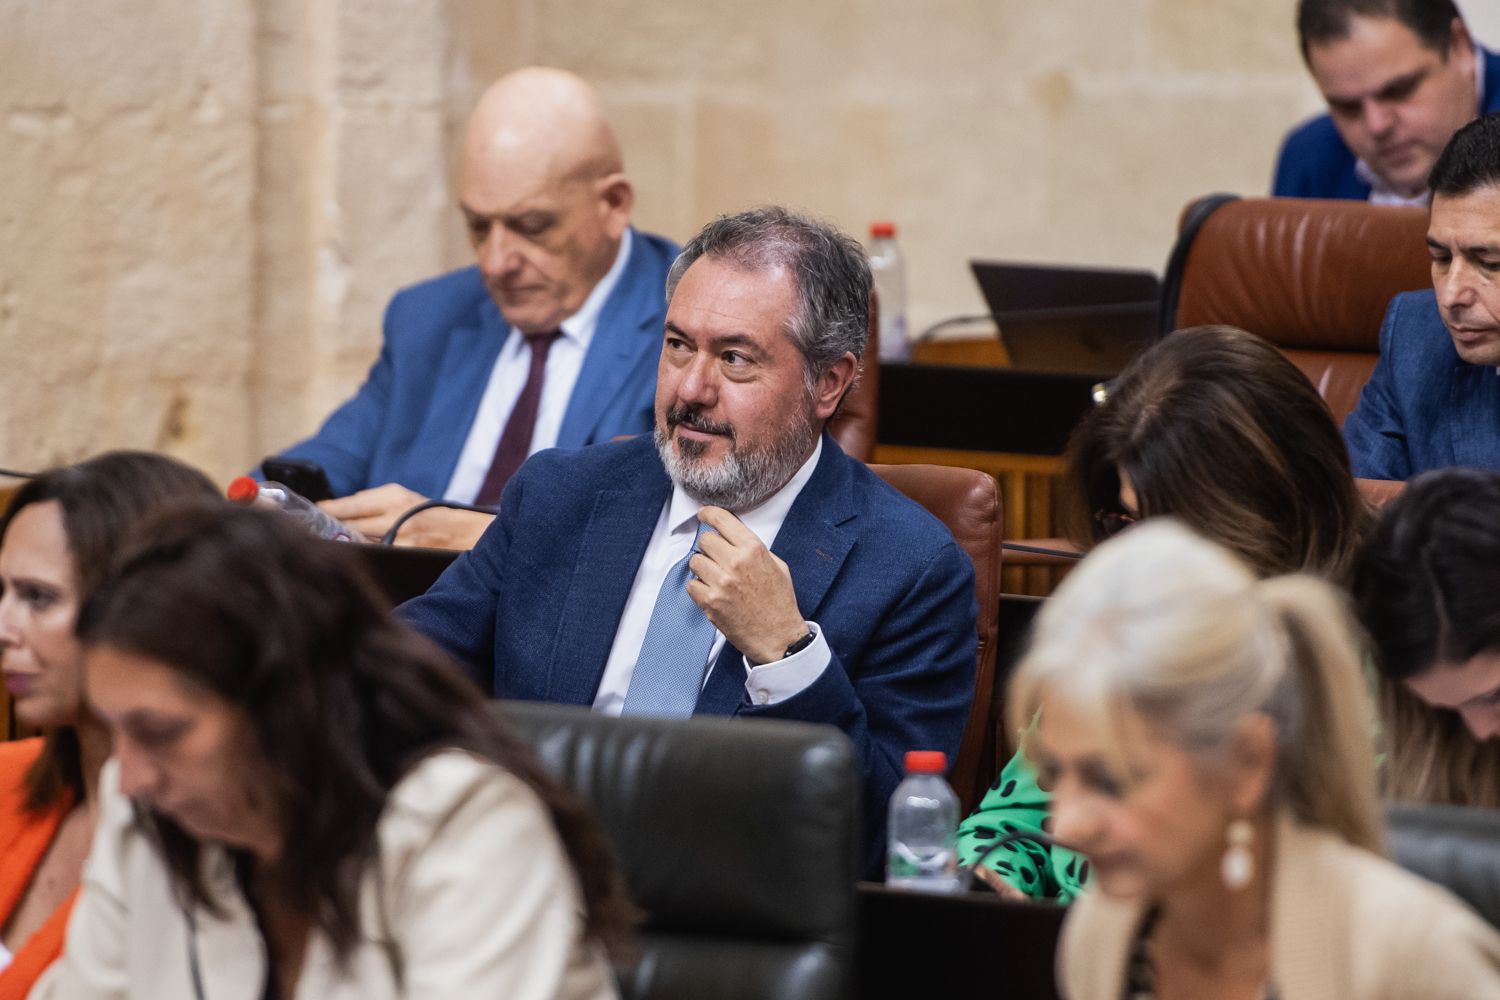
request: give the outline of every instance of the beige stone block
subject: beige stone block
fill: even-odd
[[[607,110],[623,151],[627,175],[631,178],[637,196],[632,220],[639,227],[669,236],[679,241],[686,239],[695,227],[691,181],[695,150],[691,142],[693,118],[691,107],[684,101],[669,99],[615,100],[606,95]]]
[[[1263,0],[1218,0],[1212,4],[1196,0],[1155,0],[1150,9],[1151,55],[1153,65],[1162,69],[1206,73],[1221,77],[1237,73],[1297,73],[1303,70],[1296,41],[1294,4],[1290,2],[1268,3]]]
[[[335,5],[334,44],[337,83],[347,101],[357,104],[439,105],[446,99],[446,56],[449,44],[446,0],[403,0],[399,4],[384,0],[322,0]]]

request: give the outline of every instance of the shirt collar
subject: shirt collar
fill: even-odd
[[[561,322],[560,328],[564,336],[586,346],[590,341],[597,327],[604,304],[619,282],[629,257],[633,241],[632,230],[627,226],[622,237],[616,256],[608,272],[594,287],[579,309]]]
[[[1370,204],[1426,207],[1429,203],[1429,192],[1425,189],[1414,195],[1407,195],[1391,187],[1362,159],[1357,159],[1354,168],[1357,177],[1372,188],[1368,200]],[[1485,74],[1486,64],[1485,51],[1475,44],[1475,73],[1476,107],[1483,113],[1485,97]]]
[[[794,502],[813,475],[821,455],[822,439],[821,434],[812,453],[783,487],[756,507],[738,514],[739,520],[749,527],[769,548]],[[697,514],[703,505],[674,484],[668,511],[668,528],[670,535],[684,531],[695,531]]]

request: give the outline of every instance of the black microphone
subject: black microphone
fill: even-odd
[[[494,515],[498,513],[497,508],[487,507],[440,499],[430,499],[412,507],[401,514],[377,543],[384,546],[392,546],[401,527],[413,516],[423,511],[439,507]]]
[[[14,470],[6,468],[0,468],[0,477],[5,477],[23,479],[32,479],[36,477],[37,473]]]
[[[1040,843],[1050,848],[1060,846],[1056,839],[1042,831],[1013,831],[1003,835],[988,846],[971,865],[963,866],[960,871],[971,880],[975,872],[981,868],[988,859],[1004,848],[1019,841],[1028,841]]]

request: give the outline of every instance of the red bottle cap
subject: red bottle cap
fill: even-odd
[[[893,238],[896,234],[896,228],[894,223],[886,221],[878,221],[872,223],[870,227],[870,234],[872,238]]]
[[[259,491],[259,483],[253,478],[249,476],[241,476],[232,481],[227,488],[227,495],[230,500],[240,503],[249,503],[257,498]]]
[[[941,751],[912,750],[905,753],[905,770],[909,773],[921,773],[942,774],[946,772],[947,767],[946,754]]]

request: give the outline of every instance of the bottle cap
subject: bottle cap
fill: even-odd
[[[942,774],[946,772],[947,767],[946,754],[941,751],[914,750],[906,752],[905,759],[905,770],[909,773],[923,773]]]
[[[871,222],[870,229],[870,234],[872,238],[893,238],[896,234],[896,228],[894,223],[887,221]]]
[[[227,495],[230,500],[240,503],[247,503],[256,499],[259,492],[259,483],[253,478],[249,476],[241,476],[232,481],[227,488]]]

